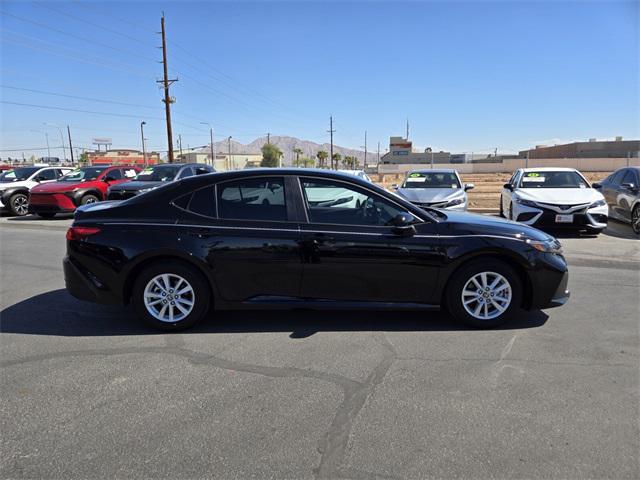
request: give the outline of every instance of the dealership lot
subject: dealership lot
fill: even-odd
[[[627,226],[614,222],[599,238],[561,237],[571,269],[571,301],[563,308],[523,314],[515,324],[489,332],[465,329],[444,314],[401,312],[223,312],[184,334],[159,334],[140,325],[131,311],[79,302],[65,293],[61,267],[68,218],[51,221],[4,217],[0,219],[1,262],[2,380],[2,477],[237,477],[277,478],[566,477],[639,478],[637,455],[640,447],[638,423],[638,324],[640,276],[640,243]]]

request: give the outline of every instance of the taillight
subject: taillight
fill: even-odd
[[[99,233],[102,229],[95,227],[77,227],[71,226],[68,230],[66,234],[66,239],[69,241],[74,240],[78,240],[78,241],[86,239],[86,237]]]

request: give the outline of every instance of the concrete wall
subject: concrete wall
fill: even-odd
[[[640,158],[630,158],[629,161],[625,158],[563,158],[561,159],[529,159],[528,164],[529,168],[538,167],[564,167],[575,168],[581,171],[588,172],[604,172],[613,171],[617,169],[628,165],[635,166],[640,166]],[[434,168],[451,168],[455,169],[460,173],[513,173],[516,169],[525,167],[526,159],[506,159],[502,162],[492,163],[434,164]],[[422,169],[427,169],[431,166],[422,164],[380,164],[379,169],[379,173],[404,173],[408,171]]]

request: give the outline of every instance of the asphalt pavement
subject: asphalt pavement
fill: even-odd
[[[469,330],[442,313],[394,312],[219,312],[195,329],[181,334],[159,334],[140,324],[131,311],[73,300],[64,289],[61,264],[69,218],[49,221],[0,217],[1,424],[0,477],[5,478],[354,478],[640,478],[639,382],[640,242],[626,225],[614,223],[599,238],[561,237],[570,266],[571,301],[562,308],[526,313],[504,328],[487,331]]]

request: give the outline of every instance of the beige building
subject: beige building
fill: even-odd
[[[214,164],[214,168],[218,171],[237,170],[242,169],[259,167],[262,160],[262,154],[248,153],[223,153],[217,152]],[[187,163],[202,163],[211,164],[211,154],[206,152],[198,151],[200,152],[190,152],[177,155],[177,161]]]
[[[402,137],[390,137],[390,141],[389,152],[384,154],[381,158],[381,164],[420,164],[441,163],[446,163],[450,162],[451,153],[447,152],[434,152],[429,149],[424,152],[414,152],[411,141]]]

